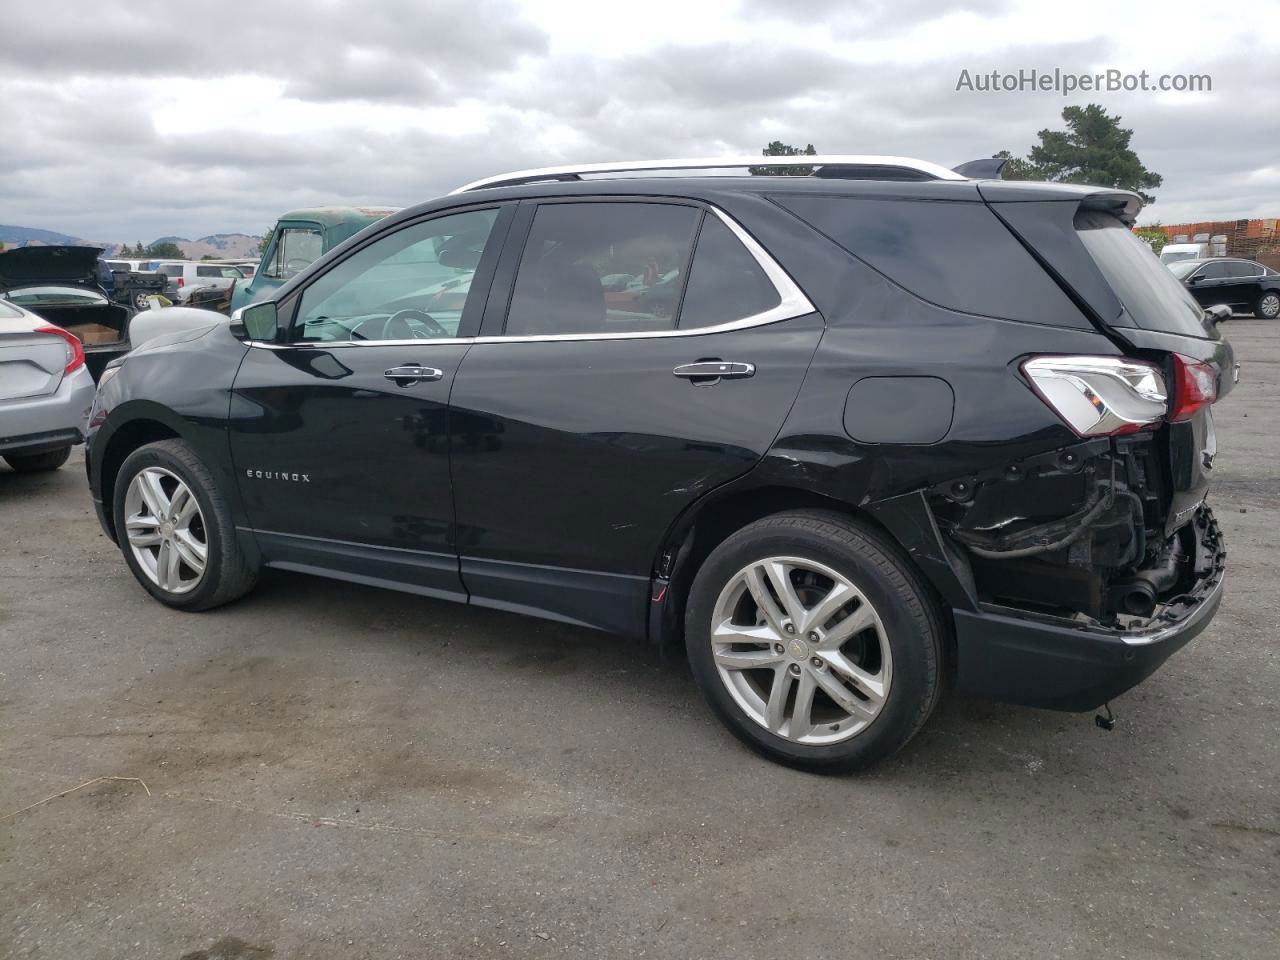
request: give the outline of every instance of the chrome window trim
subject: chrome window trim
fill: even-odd
[[[717,207],[708,206],[708,210],[722,221],[745,247],[765,273],[781,299],[776,306],[760,313],[717,325],[685,329],[616,332],[610,333],[526,335],[518,336],[495,335],[464,338],[423,338],[404,340],[329,341],[285,344],[269,344],[249,340],[250,346],[273,349],[397,346],[424,346],[432,344],[449,344],[627,340],[698,336],[746,329],[789,320],[817,312],[812,303],[786,272],[739,223]]]
[[[734,155],[721,157],[628,161],[548,167],[509,172],[475,180],[451,191],[451,195],[514,183],[520,184],[587,174],[636,173],[670,170],[687,170],[769,166],[885,166],[916,170],[940,180],[964,181],[968,178],[938,164],[909,157],[882,155],[819,155],[792,156]]]

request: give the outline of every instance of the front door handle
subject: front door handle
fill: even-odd
[[[397,366],[386,370],[383,378],[393,381],[399,386],[407,386],[416,383],[442,380],[443,370],[414,363]]]
[[[711,384],[723,379],[741,379],[753,377],[756,369],[754,363],[732,362],[713,359],[698,361],[677,366],[673,370],[673,375],[679,378],[688,379],[700,384]]]

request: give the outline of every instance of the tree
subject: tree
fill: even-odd
[[[273,234],[273,228],[265,232],[260,238],[258,246],[258,254],[260,258],[264,255]]]
[[[770,142],[762,151],[762,156],[805,156],[816,155],[817,151],[812,143],[807,144],[803,149],[775,140]],[[749,168],[752,175],[771,176],[808,176],[812,174],[814,168],[810,166],[789,166],[779,167],[762,166]]]
[[[1139,228],[1134,231],[1138,237],[1148,243],[1154,254],[1159,255],[1162,249],[1168,241],[1168,238],[1164,231],[1159,228],[1158,224],[1154,224],[1147,227]]]
[[[184,251],[176,244],[171,241],[155,242],[149,246],[146,251],[146,255],[151,258],[158,259],[185,259]]]
[[[1061,113],[1068,129],[1059,131],[1045,129],[1038,132],[1040,143],[1032,147],[1026,159],[1013,157],[1009,151],[1001,151],[994,156],[1009,159],[1001,175],[1008,180],[1041,180],[1099,185],[1119,188],[1138,192],[1147,204],[1154,203],[1154,197],[1144,191],[1162,185],[1162,177],[1146,168],[1129,145],[1133,130],[1120,127],[1121,116],[1110,116],[1100,104],[1090,104],[1084,107],[1068,106]]]

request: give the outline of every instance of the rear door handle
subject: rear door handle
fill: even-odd
[[[386,370],[383,377],[396,383],[400,386],[406,386],[420,382],[441,380],[443,376],[443,370],[412,363],[397,366]]]
[[[723,379],[742,379],[754,376],[756,366],[751,363],[716,360],[703,360],[677,366],[672,371],[674,376],[702,383],[713,383]]]

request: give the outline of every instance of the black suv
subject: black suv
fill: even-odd
[[[1208,308],[1220,304],[1239,310],[1253,312],[1258,318],[1275,319],[1280,316],[1280,274],[1256,262],[1242,259],[1215,258],[1180,260],[1167,266],[1173,275],[1184,283],[1197,301]]]
[[[1141,200],[1113,189],[972,179],[918,160],[805,156],[813,176],[655,175],[658,168],[747,166],[742,158],[534,171],[482,181],[375,223],[236,316],[148,342],[106,373],[92,413],[87,469],[100,520],[143,588],[168,606],[201,611],[245,594],[264,565],[529,614],[663,644],[683,643],[702,693],[737,736],[776,760],[826,771],[865,765],[902,746],[927,720],[946,682],[977,695],[1066,710],[1090,710],[1136,684],[1208,624],[1222,598],[1224,546],[1205,499],[1215,448],[1210,405],[1232,385],[1233,351],[1187,292],[1129,231]]]

